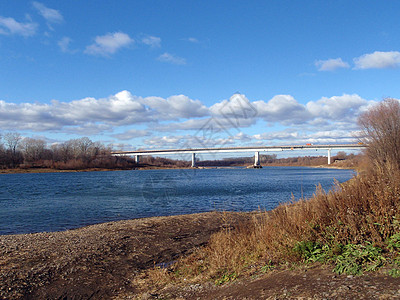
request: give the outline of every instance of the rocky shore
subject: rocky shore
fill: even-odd
[[[182,285],[171,285],[159,290],[151,286],[138,286],[136,279],[143,270],[157,266],[164,266],[206,244],[212,233],[225,228],[232,228],[251,217],[251,213],[226,213],[212,212],[199,214],[139,219],[100,224],[63,232],[41,233],[21,235],[0,235],[0,299],[349,299],[400,299],[400,279],[391,277],[384,273],[372,273],[361,276],[336,276],[329,266],[317,266],[276,270],[249,278],[245,278],[220,286],[216,286],[210,282]]]
[[[211,234],[226,226],[231,226],[247,219],[249,214],[212,212],[198,214],[167,217],[158,217],[123,221],[100,224],[62,232],[42,233],[19,235],[6,235],[0,236],[0,299],[99,299],[110,298],[122,293],[135,293],[135,288],[129,283],[136,274],[142,270],[160,263],[167,263],[175,260],[180,256],[189,253],[207,242]]]

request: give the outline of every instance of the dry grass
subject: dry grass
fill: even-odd
[[[388,238],[400,230],[400,178],[399,174],[390,178],[381,176],[375,173],[360,175],[345,183],[337,185],[332,191],[325,193],[319,186],[311,199],[305,199],[281,205],[272,211],[255,213],[251,221],[234,230],[228,227],[224,230],[213,235],[210,240],[208,245],[188,257],[182,259],[168,271],[164,269],[152,270],[146,274],[152,284],[164,284],[169,282],[214,280],[217,284],[232,280],[242,275],[251,274],[263,267],[267,269],[285,263],[299,263],[302,259],[293,249],[300,241],[309,241],[326,245],[364,244],[368,242],[383,249]]]

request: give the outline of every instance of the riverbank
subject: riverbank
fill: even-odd
[[[88,169],[68,170],[63,170],[47,168],[16,168],[14,169],[0,169],[0,174],[18,174],[39,173],[65,173],[82,172],[86,172],[105,171],[117,171],[122,169],[113,169],[93,168]]]
[[[224,228],[232,228],[240,222],[248,220],[250,213],[223,213],[211,212],[198,214],[167,217],[157,217],[114,222],[94,225],[78,229],[59,232],[0,236],[0,299],[86,299],[91,297],[97,299],[111,298],[122,293],[135,294],[138,287],[132,283],[137,275],[142,271],[164,263],[168,263],[176,260],[183,255],[188,255],[196,249],[206,244],[212,234]]]
[[[0,174],[19,174],[52,173],[64,173],[87,172],[110,171],[116,171],[139,170],[161,170],[168,169],[175,170],[180,169],[184,170],[191,169],[224,169],[247,168],[252,166],[229,166],[225,167],[221,166],[209,167],[198,167],[194,168],[190,167],[185,168],[179,167],[166,167],[150,166],[138,167],[134,169],[113,169],[95,168],[72,170],[63,170],[47,168],[27,168],[5,169],[0,169]],[[262,166],[266,168],[271,167],[300,167],[321,168],[344,169],[353,169],[356,167],[350,167],[338,165],[327,165],[307,166],[289,165],[271,164]]]
[[[234,230],[240,223],[245,224],[259,213],[223,213],[211,212],[199,214],[139,219],[107,223],[61,232],[0,236],[0,299],[172,299],[279,299],[303,297],[316,299],[331,298],[342,299],[353,297],[360,299],[393,299],[400,296],[400,279],[392,278],[383,272],[371,273],[361,276],[335,275],[329,266],[315,265],[306,266],[286,265],[267,272],[262,271],[221,286],[209,281],[205,281],[170,284],[161,287],[151,283],[158,280],[159,269],[167,273],[172,271],[169,263],[187,256],[208,243],[212,234],[222,230],[226,232]],[[154,277],[148,278],[149,271]]]

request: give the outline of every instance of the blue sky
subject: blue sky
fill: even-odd
[[[400,2],[394,1],[96,1],[20,1],[2,0],[0,4],[0,132],[17,131],[28,137],[46,137],[50,143],[85,136],[125,149],[211,146],[299,144],[304,143],[339,143],[352,141],[357,130],[356,119],[359,114],[386,97],[399,98],[400,60]]]

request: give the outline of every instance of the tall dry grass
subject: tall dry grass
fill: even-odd
[[[385,241],[392,235],[400,230],[400,175],[390,178],[381,176],[375,172],[358,176],[343,184],[337,183],[334,189],[326,193],[319,186],[312,198],[284,204],[269,212],[254,213],[251,221],[240,226],[234,230],[227,229],[217,233],[212,236],[207,246],[199,250],[195,253],[179,261],[174,267],[173,272],[168,273],[161,269],[165,280],[178,280],[182,278],[196,280],[203,280],[223,278],[227,280],[241,275],[250,273],[262,266],[293,262],[298,262],[302,259],[293,249],[300,241],[309,241],[330,246],[352,244],[364,244],[369,242],[377,246],[384,247]],[[153,271],[154,276],[158,271]]]

